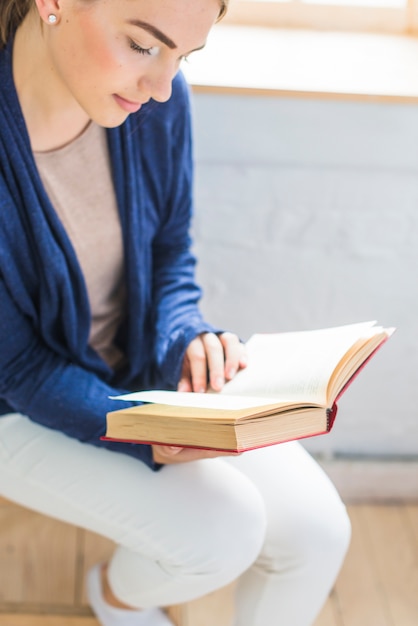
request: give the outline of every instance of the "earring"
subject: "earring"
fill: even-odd
[[[48,23],[51,24],[51,25],[56,23],[57,21],[57,16],[54,14],[49,14],[48,17]]]

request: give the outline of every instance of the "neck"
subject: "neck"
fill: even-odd
[[[17,92],[31,142],[33,151],[46,151],[58,148],[74,140],[83,130],[89,122],[89,118],[60,79],[50,58],[42,25],[38,14],[33,9],[26,17],[16,32],[13,51],[13,72]]]

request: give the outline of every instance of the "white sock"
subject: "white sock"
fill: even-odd
[[[87,576],[87,592],[90,605],[92,609],[102,626],[173,626],[173,624],[161,609],[157,608],[153,608],[141,610],[132,610],[116,608],[108,604],[103,597],[101,574],[102,566],[99,564],[93,567],[89,572]]]

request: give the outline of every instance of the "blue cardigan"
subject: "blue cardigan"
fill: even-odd
[[[192,167],[189,92],[181,73],[175,77],[171,99],[163,104],[150,102],[118,128],[107,131],[114,183],[124,238],[127,297],[126,318],[118,333],[117,343],[127,356],[128,365],[116,374],[88,344],[91,317],[85,283],[73,247],[44,190],[33,157],[26,128],[13,82],[10,45],[0,52],[0,415],[17,411],[41,424],[84,442],[134,456],[154,468],[150,446],[102,441],[107,411],[125,407],[125,403],[108,400],[109,396],[124,390],[157,387],[176,388],[186,346],[200,332],[215,330],[204,322],[197,306],[201,293],[194,279],[195,259],[191,253],[189,231],[192,208]]]

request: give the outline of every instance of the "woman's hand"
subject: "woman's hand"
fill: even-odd
[[[220,391],[226,381],[231,380],[239,370],[247,366],[245,347],[234,333],[225,332],[219,335],[212,333],[204,333],[195,338],[189,345],[186,351],[180,380],[178,386],[178,391],[195,392],[206,392],[209,386],[213,391]],[[164,445],[152,445],[153,456],[155,463],[168,464],[182,463],[202,459],[236,455],[240,453],[223,452],[215,450],[205,450],[194,448]]]
[[[163,445],[152,445],[154,462],[162,464],[168,464],[183,463],[203,459],[224,456],[239,455],[240,453],[225,452],[214,450],[205,450],[194,448],[184,448],[175,446]]]
[[[246,366],[246,360],[245,347],[236,335],[228,331],[219,335],[212,333],[204,333],[195,338],[189,345],[186,351],[180,380],[178,386],[178,391],[195,392],[205,392],[209,385],[212,390],[217,391],[221,390],[225,382],[232,379],[238,371]]]

